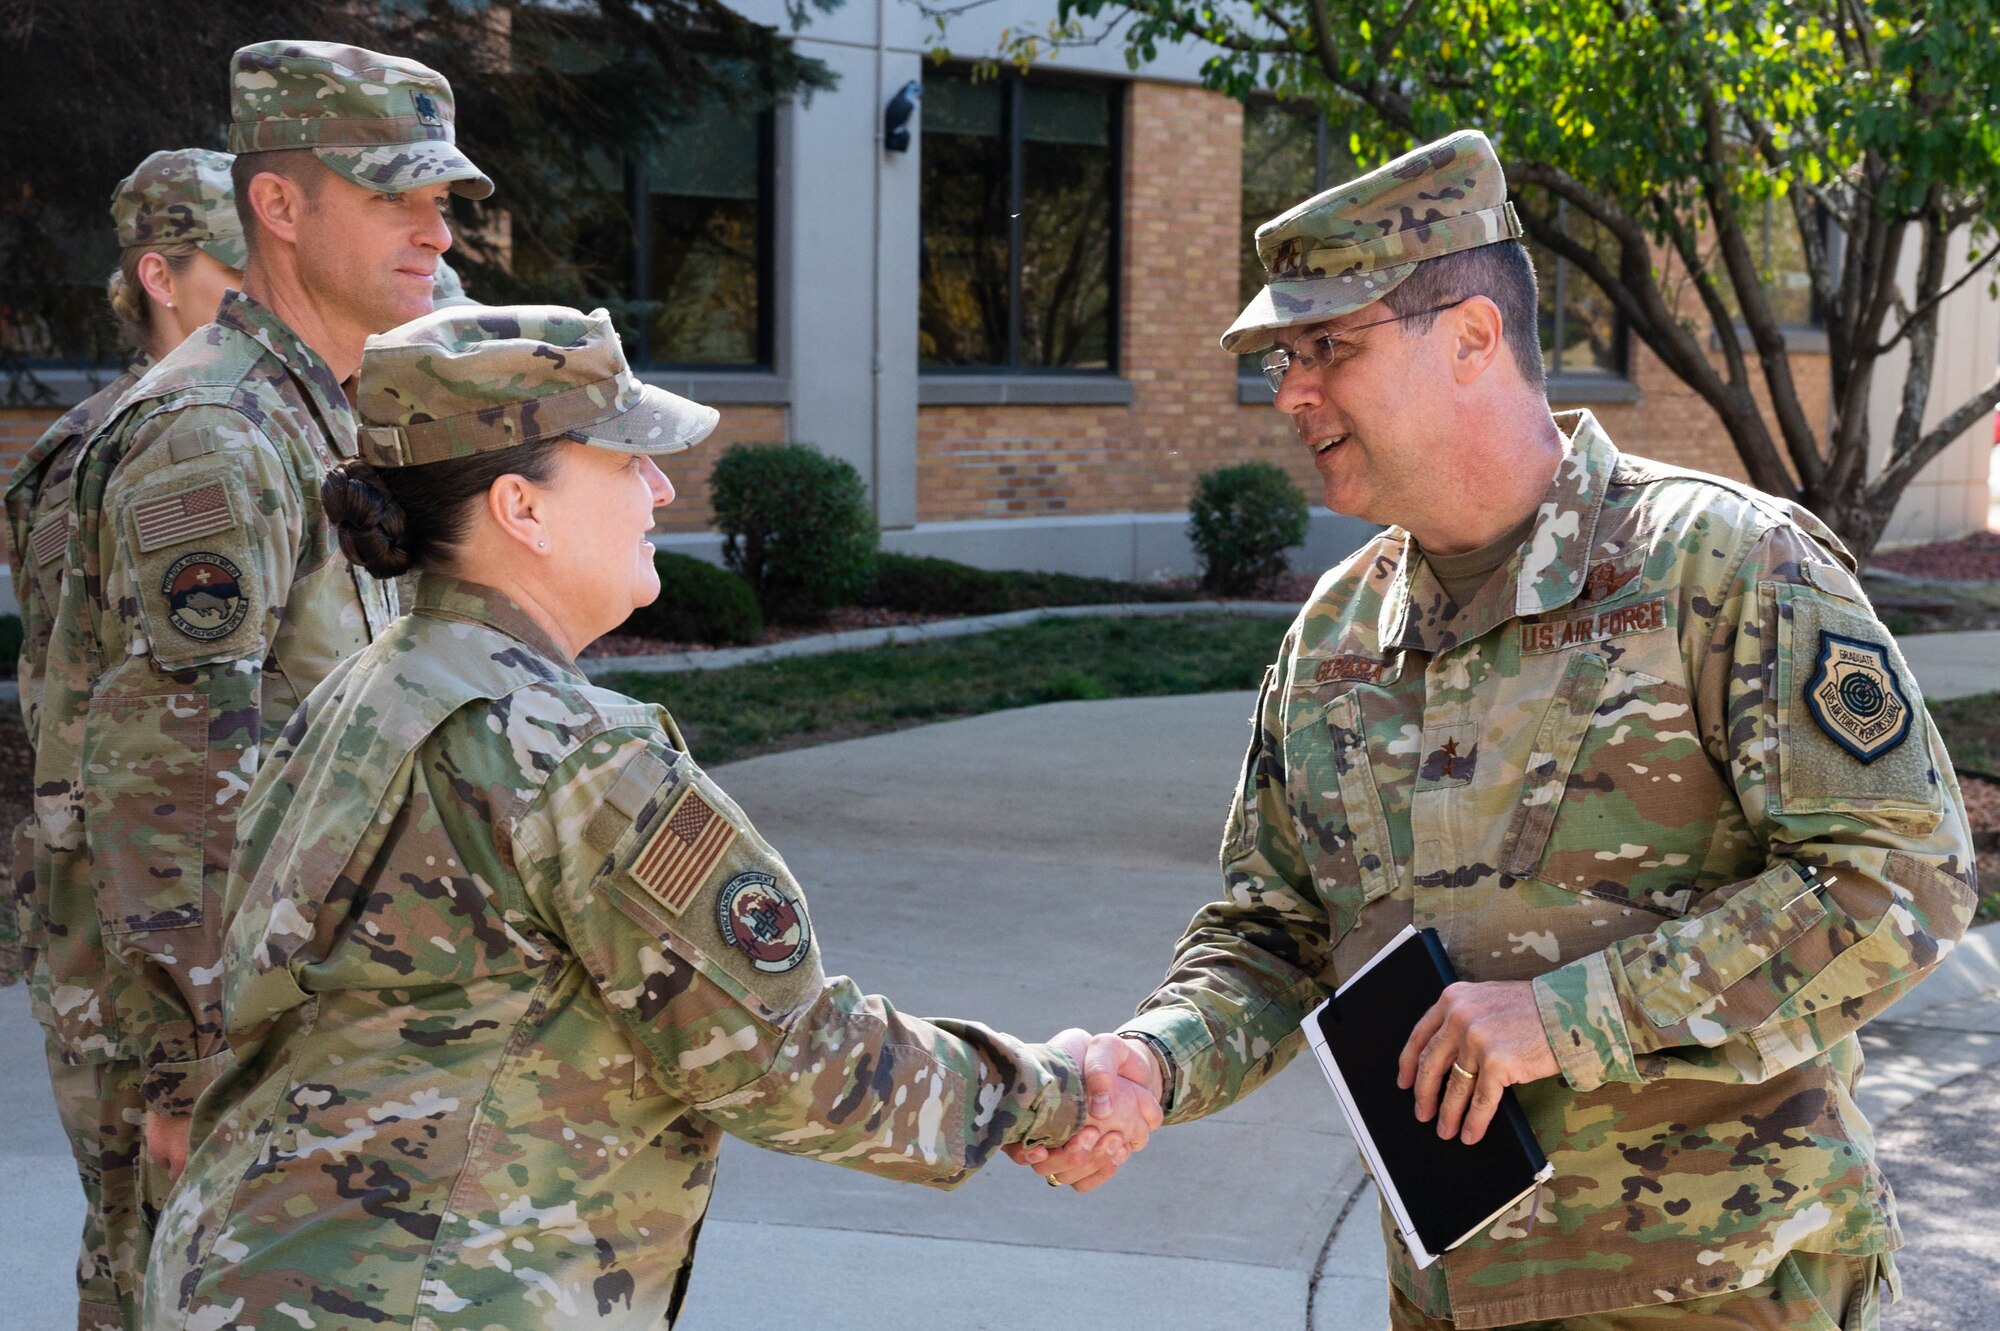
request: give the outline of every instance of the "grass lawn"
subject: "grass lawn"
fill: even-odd
[[[1960,769],[2000,776],[2000,691],[1963,698],[1927,703],[1928,708],[1946,743],[1954,766]]]
[[[600,682],[639,699],[667,706],[686,733],[694,756],[704,765],[1016,707],[1059,701],[1201,693],[1255,688],[1276,652],[1289,621],[1224,615],[1191,615],[1182,617],[1061,619],[966,638],[786,660],[719,671],[656,675],[612,674]]]

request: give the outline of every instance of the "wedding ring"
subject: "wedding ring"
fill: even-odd
[[[1045,1176],[1045,1181],[1051,1188],[1059,1188],[1063,1186],[1059,1179],[1053,1176]]]
[[[1452,1072],[1469,1080],[1476,1080],[1476,1073],[1464,1067],[1455,1060],[1452,1065]]]

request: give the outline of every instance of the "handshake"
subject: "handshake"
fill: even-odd
[[[1084,1070],[1088,1123],[1060,1147],[1011,1145],[1003,1148],[1014,1162],[1031,1167],[1053,1187],[1068,1187],[1086,1193],[1109,1181],[1129,1157],[1146,1146],[1151,1131],[1162,1126],[1163,1071],[1156,1052],[1142,1040],[1111,1034],[1090,1034],[1074,1027],[1058,1034],[1047,1043],[1073,1058]]]

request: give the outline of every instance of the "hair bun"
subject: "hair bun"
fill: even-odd
[[[413,561],[405,543],[407,519],[402,507],[383,486],[373,466],[352,460],[327,474],[321,481],[322,506],[346,557],[379,579],[391,579],[408,571]]]

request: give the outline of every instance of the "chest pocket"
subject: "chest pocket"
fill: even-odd
[[[1684,687],[1639,671],[1610,666],[1596,653],[1576,652],[1567,660],[1535,736],[1519,798],[1505,841],[1501,869],[1511,877],[1532,878],[1566,890],[1674,917],[1685,912],[1713,856],[1727,849],[1726,820],[1735,803],[1700,743],[1694,708]]]
[[[1390,833],[1357,698],[1350,692],[1300,710],[1284,743],[1287,785],[1294,824],[1318,890],[1337,920],[1350,921],[1361,907],[1391,893],[1399,879]]]

